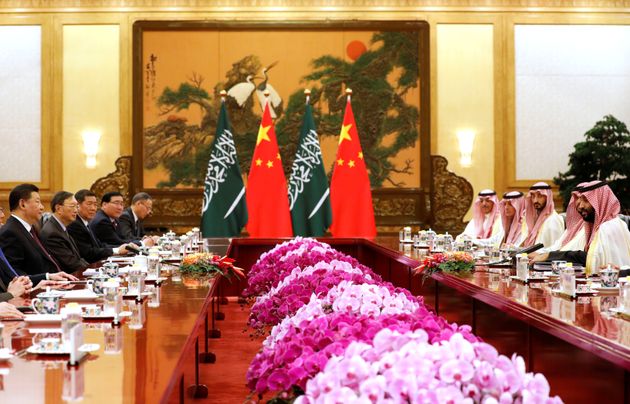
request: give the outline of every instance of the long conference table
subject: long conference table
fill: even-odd
[[[25,352],[35,334],[47,331],[45,327],[19,322],[3,322],[2,342],[18,352],[10,361],[0,362],[0,402],[54,403],[77,400],[108,403],[207,402],[242,402],[245,398],[245,373],[235,381],[222,380],[226,367],[226,350],[235,349],[235,340],[225,337],[228,328],[242,333],[246,325],[241,314],[238,321],[224,314],[228,296],[240,296],[246,281],[229,283],[221,279],[204,282],[171,277],[142,301],[128,301],[126,306],[133,314],[118,327],[109,322],[85,321],[85,338],[87,343],[96,343],[101,346],[78,366],[67,366],[67,357],[34,355]],[[603,295],[572,300],[556,296],[545,283],[525,285],[482,267],[472,274],[464,277],[436,274],[425,281],[412,273],[419,262],[416,250],[400,245],[394,238],[360,239],[329,239],[322,239],[337,249],[354,257],[396,286],[408,288],[413,294],[423,296],[425,303],[449,321],[470,325],[474,333],[506,355],[516,352],[525,358],[528,371],[543,373],[550,382],[551,392],[569,403],[593,402],[630,403],[630,321],[615,317],[608,309],[617,306],[618,295]],[[261,255],[283,239],[207,239],[210,251],[236,258],[238,266],[248,270]],[[230,355],[230,361],[240,361],[244,370],[252,359],[251,355]],[[233,397],[218,399],[217,389],[232,389],[238,393]],[[29,301],[16,301],[19,306]]]

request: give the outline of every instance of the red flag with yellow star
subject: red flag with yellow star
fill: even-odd
[[[270,113],[268,101],[265,106],[253,156],[247,184],[246,197],[249,219],[247,225],[247,229],[251,237],[289,237],[293,235],[288,197],[287,185],[281,161],[272,119]]]
[[[363,155],[349,96],[348,98],[338,145],[337,155],[331,182],[331,188],[332,222],[330,230],[334,237],[376,237],[376,231],[369,178]]]

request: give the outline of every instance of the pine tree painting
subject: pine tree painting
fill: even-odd
[[[409,186],[401,179],[418,175],[419,162],[411,159],[400,160],[395,157],[403,150],[414,147],[419,137],[419,107],[406,101],[406,95],[419,86],[419,43],[418,32],[413,31],[373,32],[369,46],[355,43],[348,46],[348,59],[325,54],[310,61],[311,70],[303,75],[302,85],[290,94],[284,94],[283,106],[277,109],[276,130],[285,173],[289,175],[301,125],[304,99],[303,88],[312,88],[311,102],[318,131],[323,138],[338,136],[345,103],[344,88],[353,89],[353,107],[373,188]],[[144,128],[144,169],[151,169],[160,164],[167,170],[169,179],[159,182],[158,187],[169,188],[180,186],[197,188],[203,185],[209,150],[215,131],[217,113],[220,105],[219,91],[249,82],[260,87],[264,81],[262,55],[249,55],[234,62],[222,81],[211,86],[202,75],[193,72],[176,88],[165,87],[155,101],[162,119],[159,123]],[[261,111],[254,91],[241,106],[234,98],[228,96],[227,107],[233,126],[241,172],[249,172]],[[197,108],[203,116],[199,124],[191,124],[177,112]]]

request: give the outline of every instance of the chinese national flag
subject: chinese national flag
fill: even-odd
[[[376,232],[370,184],[350,100],[348,98],[341,130],[338,149],[331,184],[332,223],[330,229],[333,236],[338,237],[364,237],[371,238],[376,236]]]
[[[249,215],[249,220],[247,224],[247,229],[251,237],[289,237],[293,236],[288,198],[287,185],[281,161],[272,119],[270,113],[268,101],[265,105],[262,119],[258,134],[249,174],[246,195],[247,207]]]

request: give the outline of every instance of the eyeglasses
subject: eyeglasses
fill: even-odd
[[[141,204],[146,208],[148,212],[151,212],[152,210],[152,206],[145,203]]]
[[[123,206],[124,204],[124,202],[122,201],[109,201],[111,202],[107,202],[118,206]]]
[[[71,209],[77,209],[78,207],[78,205],[77,204],[73,204],[67,205],[68,204],[64,204],[62,205]]]

